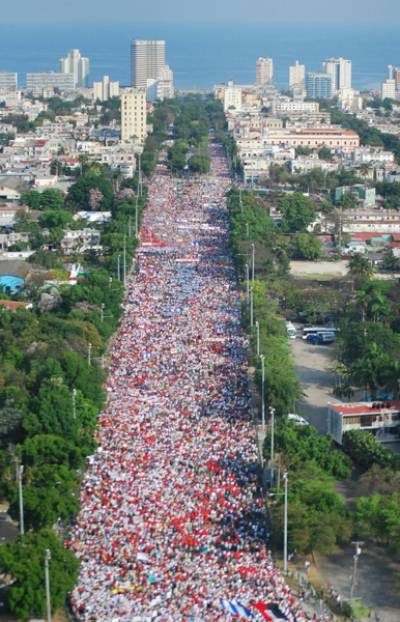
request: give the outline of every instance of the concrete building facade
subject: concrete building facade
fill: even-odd
[[[256,85],[261,86],[266,84],[272,81],[274,72],[273,61],[271,58],[267,58],[259,57],[256,62]]]
[[[61,58],[59,61],[59,69],[61,73],[72,75],[75,87],[88,87],[89,74],[90,68],[90,63],[88,57],[82,57],[80,51],[77,49],[72,49],[65,58]]]
[[[17,88],[17,73],[5,72],[0,72],[0,91],[15,91]]]
[[[330,76],[332,80],[332,94],[334,95],[342,89],[352,89],[352,64],[350,60],[341,57],[339,58],[331,58],[326,60],[323,64],[323,71]]]
[[[41,94],[43,91],[51,89],[58,89],[62,92],[71,91],[75,89],[74,79],[72,74],[59,72],[40,72],[36,73],[27,73],[26,78],[26,89],[34,94]]]
[[[119,81],[111,81],[108,75],[105,75],[101,81],[95,82],[93,84],[93,96],[95,101],[107,101],[113,97],[119,97],[120,92]]]
[[[147,120],[146,97],[146,89],[129,89],[124,92],[121,97],[121,140],[126,141],[135,139],[142,144],[147,136]]]
[[[157,80],[162,68],[166,64],[165,55],[165,40],[133,40],[131,44],[131,84],[133,88],[147,88],[148,84],[148,80]]]
[[[306,88],[307,96],[314,99],[328,99],[332,97],[332,77],[326,73],[310,72],[312,73],[307,73],[306,80]]]

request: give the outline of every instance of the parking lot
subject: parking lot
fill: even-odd
[[[317,427],[321,433],[326,434],[328,430],[327,413],[327,405],[329,401],[339,401],[333,394],[334,382],[334,376],[332,369],[335,359],[335,345],[313,345],[305,341],[301,337],[291,340],[297,372],[300,380],[303,393],[303,397],[296,402],[296,410],[299,414],[303,414],[308,421]]]

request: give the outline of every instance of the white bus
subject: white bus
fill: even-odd
[[[286,323],[286,328],[288,337],[295,339],[297,335],[297,330],[293,324],[292,322],[288,321]]]
[[[337,329],[333,327],[319,327],[316,326],[312,327],[307,327],[303,328],[302,335],[302,337],[305,341],[309,336],[314,335],[328,333],[332,333],[336,334]]]

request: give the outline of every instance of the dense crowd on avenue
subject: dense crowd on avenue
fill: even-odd
[[[224,197],[229,181],[225,159],[217,146],[212,146],[212,174],[200,179],[175,179],[161,163],[152,182],[137,257],[136,274],[130,283],[123,321],[114,345],[109,379],[107,408],[101,416],[96,454],[89,459],[81,494],[81,509],[69,543],[81,562],[80,579],[71,599],[76,618],[83,621],[114,622],[214,622],[233,619],[305,621],[310,620],[274,565],[266,548],[267,536],[261,495],[257,481],[257,454],[247,381],[246,341],[240,327],[240,302],[229,247],[228,217]]]

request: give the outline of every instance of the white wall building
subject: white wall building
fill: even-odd
[[[120,92],[119,81],[111,81],[108,75],[105,75],[101,81],[95,82],[93,84],[93,96],[95,101],[107,101],[113,97],[119,97]]]
[[[40,95],[43,91],[56,88],[63,92],[74,90],[75,86],[74,79],[72,75],[73,74],[56,72],[40,72],[36,73],[26,73],[26,89],[36,95]]]
[[[323,64],[324,72],[332,77],[332,93],[335,94],[341,89],[352,89],[352,64],[350,60],[341,57],[339,58],[331,58],[326,60]]]
[[[256,85],[261,86],[266,84],[272,81],[274,72],[273,61],[271,58],[267,58],[259,57],[256,62]]]
[[[298,60],[296,60],[294,65],[290,66],[289,71],[289,90],[298,92],[297,91],[305,89],[305,64],[300,64]]]
[[[382,83],[381,90],[381,97],[383,100],[387,98],[390,99],[396,99],[397,92],[396,89],[396,80],[394,79],[387,79]]]
[[[0,91],[15,91],[17,88],[17,73],[4,72],[0,72]]]
[[[224,111],[226,112],[231,109],[240,110],[242,105],[242,89],[231,81],[229,81],[224,89],[224,98],[223,102],[224,106]]]
[[[147,136],[147,120],[146,97],[146,89],[129,89],[124,92],[121,97],[121,140],[126,141],[135,139],[142,144]]]
[[[72,49],[66,57],[59,60],[59,69],[61,73],[69,74],[73,76],[74,86],[77,87],[88,87],[88,83],[90,66],[89,59],[85,57],[82,57],[80,51],[77,49]]]

